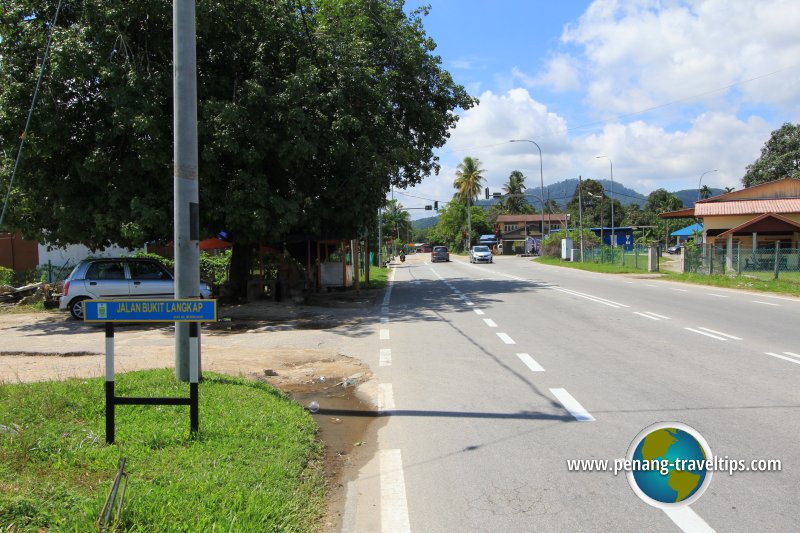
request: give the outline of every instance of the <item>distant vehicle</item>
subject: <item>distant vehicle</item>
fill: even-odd
[[[431,253],[431,262],[443,261],[448,262],[450,261],[449,253],[447,247],[443,246],[434,246]]]
[[[493,263],[493,258],[492,253],[488,246],[478,245],[479,246],[474,246],[470,252],[470,263]]]
[[[667,248],[667,252],[670,254],[681,254],[682,252],[683,246],[684,248],[683,244],[678,244]]]
[[[115,259],[87,259],[80,261],[65,281],[63,294],[59,300],[59,308],[63,310],[68,309],[73,318],[83,320],[83,301],[90,299],[122,299],[153,298],[174,299],[174,276],[167,268],[157,261],[151,259],[117,258]],[[202,298],[210,298],[212,294],[211,286],[201,280],[199,293]]]

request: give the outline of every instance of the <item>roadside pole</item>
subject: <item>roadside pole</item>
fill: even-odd
[[[175,298],[199,298],[199,196],[198,173],[197,121],[196,50],[195,0],[173,0],[173,62],[174,136],[174,238],[175,264]],[[190,377],[190,361],[189,324],[185,322],[175,322],[175,375],[178,380],[188,381]]]

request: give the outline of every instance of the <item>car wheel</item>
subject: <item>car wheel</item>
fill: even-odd
[[[80,297],[72,300],[69,305],[69,309],[71,316],[77,320],[82,321],[84,317],[83,308],[83,301],[91,299],[86,297]]]

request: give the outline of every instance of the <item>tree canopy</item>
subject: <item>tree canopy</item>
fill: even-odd
[[[502,201],[504,214],[520,214],[531,213],[533,210],[524,195],[525,186],[524,183],[525,177],[521,171],[517,170],[513,170],[509,175],[508,182],[503,185],[503,191],[506,196]]]
[[[443,145],[457,119],[455,108],[469,109],[476,102],[443,68],[422,25],[425,8],[406,16],[401,0],[312,0],[299,4],[290,1],[210,0],[197,3],[198,131],[202,230],[209,235],[225,229],[237,243],[277,242],[293,231],[351,234],[373,222],[390,186],[407,187],[440,169],[433,149]],[[53,244],[83,243],[95,249],[109,244],[140,245],[145,240],[172,239],[172,12],[170,3],[157,0],[110,3],[98,0],[64,4],[54,34],[50,58],[8,212],[8,227]],[[53,3],[34,0],[7,0],[0,15],[0,147],[11,155],[22,129],[53,11]],[[0,171],[5,179],[10,167],[10,156],[3,156]]]
[[[772,132],[770,138],[761,149],[761,156],[754,162],[747,167],[746,172],[742,180],[745,187],[750,187],[755,185],[788,177],[800,178],[800,124],[785,123],[782,127]]]

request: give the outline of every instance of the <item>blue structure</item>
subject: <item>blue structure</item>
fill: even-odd
[[[493,234],[487,234],[485,235],[481,235],[479,238],[479,244],[482,245],[492,246],[498,243],[495,235]]]
[[[690,237],[694,237],[696,235],[700,235],[702,240],[703,227],[702,224],[696,223],[681,229],[675,231],[671,233],[671,236],[677,237],[677,243],[686,242]]]

